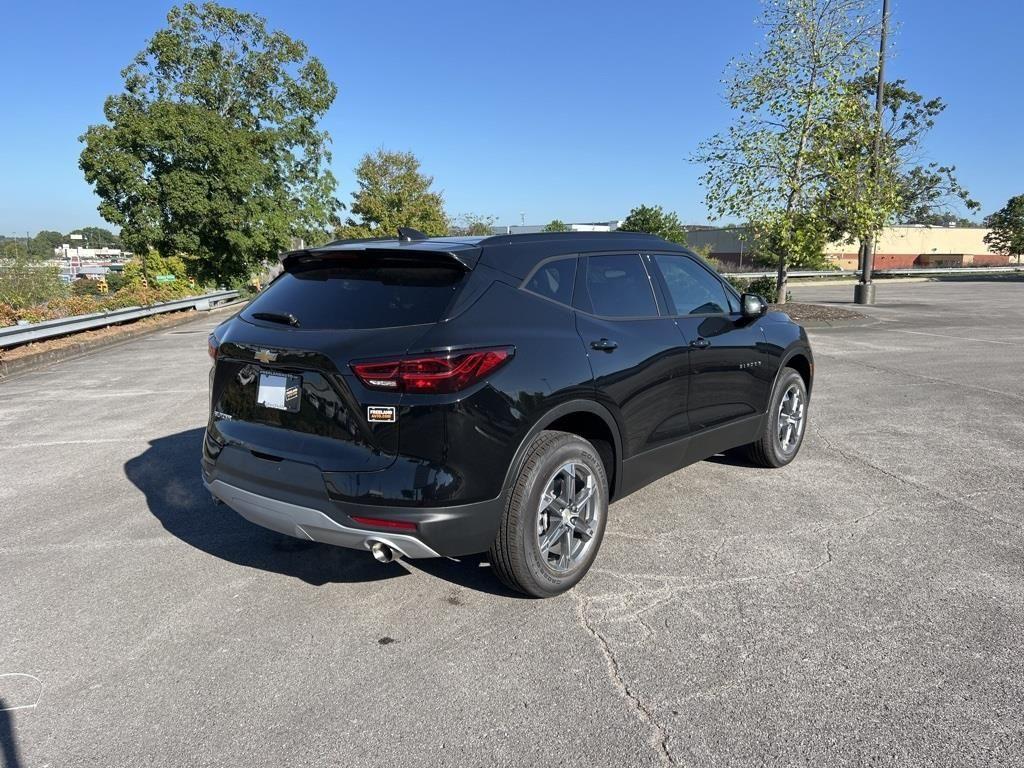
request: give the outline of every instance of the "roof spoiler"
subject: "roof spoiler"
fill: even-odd
[[[390,264],[397,266],[456,266],[466,271],[473,270],[479,260],[480,249],[474,248],[448,251],[431,248],[401,247],[374,247],[368,242],[366,247],[347,247],[343,248],[331,247],[304,249],[282,253],[279,258],[285,271],[292,271],[345,264],[369,263]]]

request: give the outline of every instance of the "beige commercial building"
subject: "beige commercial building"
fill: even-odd
[[[985,228],[910,226],[895,226],[884,229],[877,242],[874,262],[876,269],[921,267],[970,266],[992,266],[1009,264],[1009,257],[990,252],[982,239],[990,230]],[[751,264],[751,238],[747,227],[721,229],[695,230],[687,233],[688,246],[700,248],[711,246],[711,257],[729,266],[745,266]],[[826,255],[840,269],[856,269],[858,265],[857,244],[836,242],[826,245]]]

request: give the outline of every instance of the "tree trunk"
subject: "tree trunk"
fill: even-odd
[[[786,304],[787,284],[786,255],[780,253],[777,277],[777,291],[776,304]]]

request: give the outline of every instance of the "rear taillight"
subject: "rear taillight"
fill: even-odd
[[[372,389],[417,393],[453,393],[464,389],[482,380],[506,363],[514,354],[514,347],[499,347],[485,349],[463,350],[425,356],[356,362],[351,364],[352,371],[365,386]]]
[[[212,361],[216,362],[219,350],[219,340],[212,333],[208,338],[208,353]]]

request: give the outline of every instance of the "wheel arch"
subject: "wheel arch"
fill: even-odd
[[[810,396],[813,383],[813,371],[814,367],[809,350],[799,347],[785,354],[780,367],[780,374],[782,369],[787,367],[792,368],[798,372],[803,380],[809,397]]]
[[[578,399],[562,403],[545,412],[535,423],[520,442],[506,475],[503,488],[506,492],[513,484],[526,458],[526,452],[537,435],[548,429],[568,432],[580,436],[593,444],[604,464],[609,482],[609,497],[615,499],[617,484],[621,474],[622,456],[621,437],[617,424],[608,409],[595,401]]]

